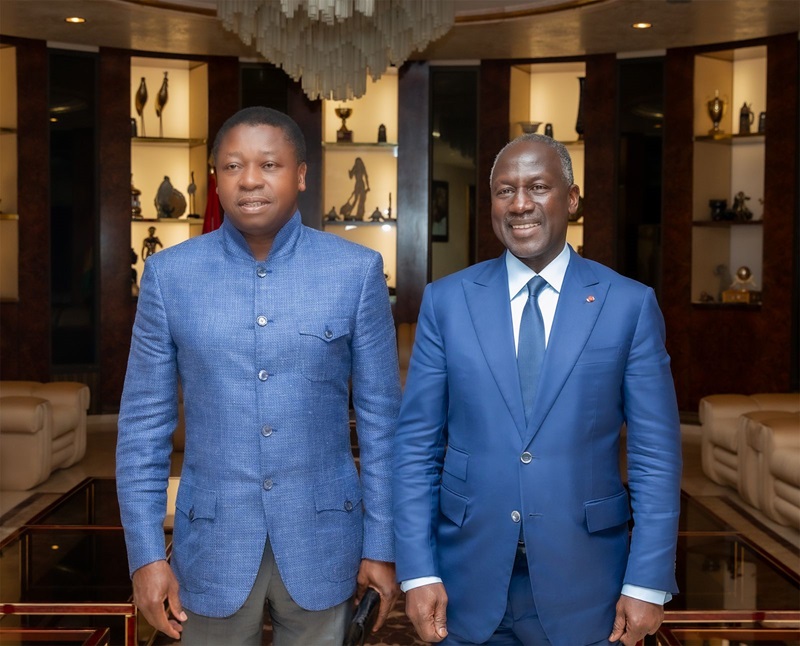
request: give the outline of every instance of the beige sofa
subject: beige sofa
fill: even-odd
[[[800,513],[800,393],[769,393],[752,395],[724,394],[707,396],[700,401],[699,412],[702,436],[701,451],[703,472],[714,482],[735,488],[745,502],[763,511],[768,517],[783,524],[798,523]]]
[[[84,457],[86,447],[87,413],[90,401],[90,392],[87,385],[75,382],[58,382],[44,383],[29,381],[0,381],[0,490],[24,490],[32,488],[47,479],[53,470],[71,466]]]

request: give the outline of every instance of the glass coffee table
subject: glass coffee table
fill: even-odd
[[[45,643],[108,643],[135,646],[151,642],[155,632],[138,615],[134,604],[114,479],[88,478],[61,497],[0,544],[0,643],[19,643],[35,640],[38,633],[50,631]],[[109,634],[101,636],[106,628]]]

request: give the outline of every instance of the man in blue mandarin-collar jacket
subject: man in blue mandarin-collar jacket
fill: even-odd
[[[628,646],[657,629],[663,617],[663,603],[677,590],[674,572],[681,463],[679,422],[662,318],[652,290],[576,254],[565,242],[569,216],[577,211],[579,194],[567,149],[547,136],[525,135],[507,145],[498,156],[491,175],[492,229],[508,250],[501,256],[429,284],[423,298],[395,442],[394,503],[398,578],[407,594],[405,608],[423,640],[454,644],[505,644],[578,646],[619,640]],[[628,493],[619,468],[621,426],[627,425]],[[629,543],[629,501],[635,523]],[[538,343],[539,355],[527,352]]]
[[[302,225],[296,195],[305,188],[305,142],[296,124],[279,111],[252,107],[234,115],[221,129],[214,148],[219,197],[226,214],[222,228],[152,255],[145,264],[119,420],[117,484],[136,603],[153,626],[188,643],[260,644],[265,601],[272,619],[275,643],[341,645],[353,600],[369,585],[381,592],[380,626],[399,592],[394,581],[391,493],[392,444],[400,396],[394,328],[380,254]],[[166,563],[163,528],[172,434],[178,419],[178,383],[182,387],[186,424],[185,454],[177,497],[171,562]],[[360,475],[352,456],[349,427],[350,383],[360,450]],[[172,618],[163,610],[166,599]]]

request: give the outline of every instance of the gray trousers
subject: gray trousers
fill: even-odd
[[[213,618],[195,614],[185,609],[188,619],[183,624],[181,643],[187,646],[261,646],[266,605],[272,624],[274,646],[341,646],[347,627],[352,615],[352,599],[324,611],[309,611],[302,608],[291,598],[281,579],[269,541],[267,540],[262,561],[253,588],[241,609],[231,616],[223,618]]]

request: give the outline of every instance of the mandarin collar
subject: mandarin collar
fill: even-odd
[[[290,253],[296,248],[302,233],[302,224],[299,209],[286,224],[280,229],[273,242],[267,261],[268,262],[274,257],[280,257]],[[221,227],[224,247],[227,252],[239,258],[252,261],[254,258],[249,246],[241,232],[234,226],[230,218],[225,217]]]

